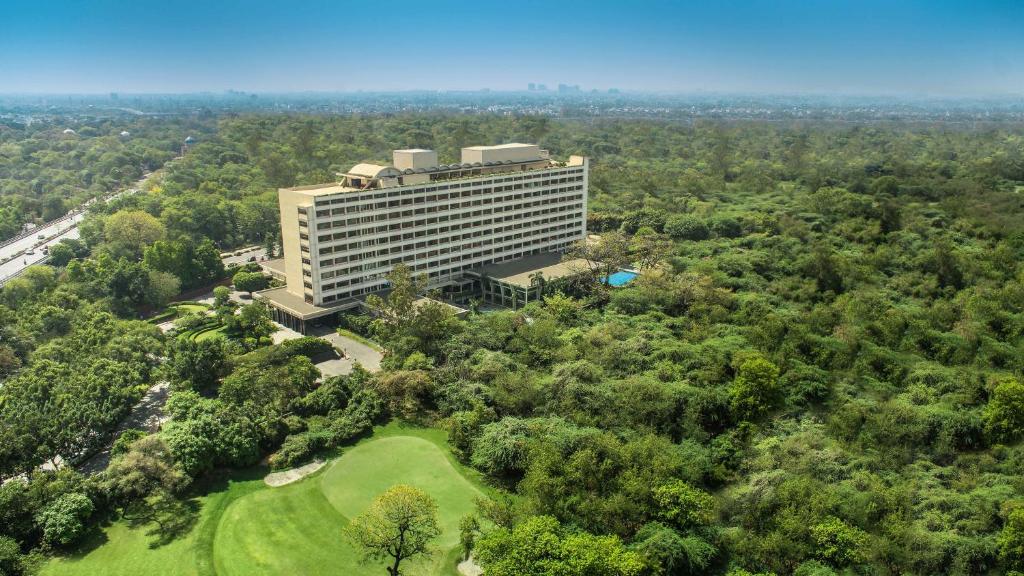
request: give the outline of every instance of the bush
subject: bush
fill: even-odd
[[[665,225],[664,231],[674,239],[679,240],[686,240],[697,241],[707,239],[710,235],[710,231],[705,223],[700,219],[695,216],[686,214],[670,216]]]
[[[28,573],[25,558],[21,553],[19,545],[17,541],[6,536],[0,535],[0,575],[5,576],[21,576]]]
[[[743,231],[741,223],[735,218],[727,216],[717,216],[711,220],[710,228],[717,236],[725,238],[736,238],[743,235]]]
[[[36,519],[43,532],[43,539],[47,544],[65,546],[75,542],[83,533],[85,529],[84,521],[94,512],[94,505],[88,497],[81,493],[71,492],[58,497],[38,514]]]
[[[137,429],[126,429],[115,441],[111,449],[111,459],[115,458],[128,452],[132,443],[147,435],[145,431]]]
[[[325,448],[330,438],[329,433],[319,432],[304,432],[304,433],[288,436],[278,451],[270,457],[269,462],[273,469],[284,469],[293,467],[311,458],[316,452]]]
[[[333,347],[331,343],[321,338],[308,336],[300,338],[286,341],[281,345],[288,355],[302,355],[313,358],[312,357],[332,351]]]
[[[252,272],[240,271],[232,277],[232,282],[237,290],[250,293],[267,288],[271,279],[260,272]]]

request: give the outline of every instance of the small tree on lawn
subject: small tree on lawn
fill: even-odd
[[[400,565],[403,560],[429,553],[429,543],[440,534],[436,513],[437,506],[433,499],[423,491],[407,485],[396,485],[379,495],[366,511],[355,518],[346,529],[347,536],[364,550],[368,558],[379,560],[389,558],[393,561],[387,569],[390,576],[400,576]]]

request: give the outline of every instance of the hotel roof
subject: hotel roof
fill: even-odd
[[[575,276],[583,273],[590,269],[590,263],[584,259],[578,259],[562,260],[561,253],[547,252],[504,263],[489,265],[474,269],[470,272],[512,285],[525,288],[531,287],[531,277],[539,271],[545,280],[549,282],[563,278]]]

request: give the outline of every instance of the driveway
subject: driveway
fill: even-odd
[[[314,364],[320,370],[324,378],[340,375],[346,375],[351,372],[357,360],[365,369],[371,372],[379,372],[382,354],[369,346],[340,335],[329,328],[318,328],[309,335],[326,339],[339,353],[341,357],[324,359]],[[302,337],[300,333],[275,322],[278,330],[271,335],[272,343],[277,344]]]
[[[358,361],[365,369],[371,372],[379,372],[381,368],[381,363],[383,356],[380,352],[362,343],[341,335],[336,332],[333,331],[319,336],[329,341],[337,349],[343,353],[346,358],[354,361]]]

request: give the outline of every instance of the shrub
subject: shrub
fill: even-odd
[[[308,336],[291,340],[282,343],[282,347],[288,355],[303,355],[308,357],[312,357],[332,351],[333,347],[329,342],[321,338],[315,337]]]
[[[115,458],[128,452],[132,443],[143,437],[147,434],[145,431],[137,429],[126,429],[115,441],[111,449],[111,459]]]
[[[58,497],[41,511],[36,518],[37,523],[42,529],[44,542],[53,545],[65,546],[74,542],[81,536],[85,528],[84,521],[94,512],[94,505],[88,497],[81,493],[71,492]]]
[[[664,231],[674,239],[679,240],[686,240],[697,241],[707,239],[710,235],[710,231],[705,223],[696,216],[685,214],[671,216],[665,223]]]
[[[291,468],[309,459],[313,454],[327,446],[330,435],[323,432],[304,432],[300,434],[291,435],[287,437],[277,452],[270,457],[269,461],[272,468],[277,469]]]

